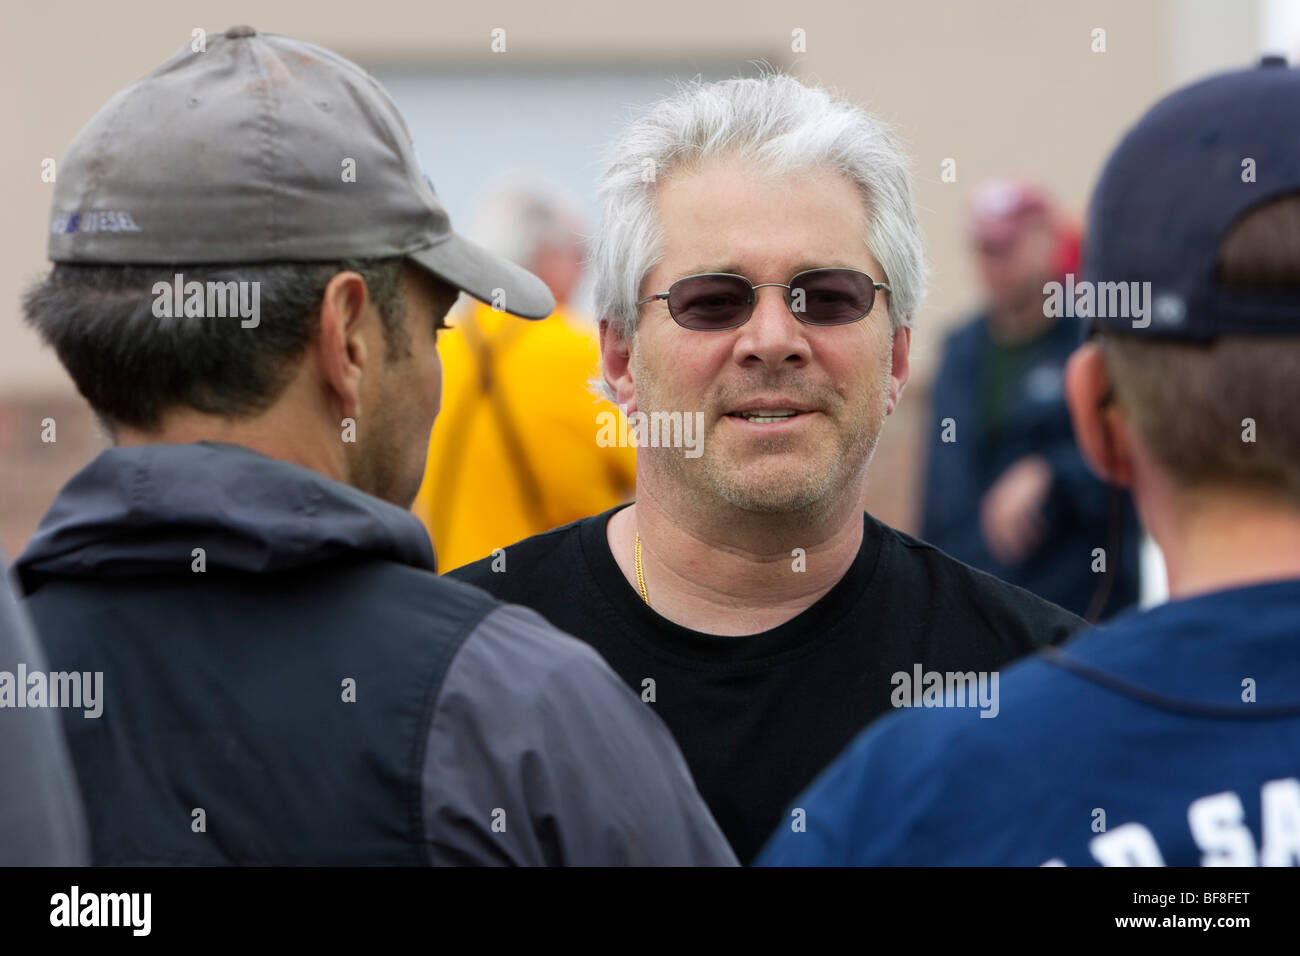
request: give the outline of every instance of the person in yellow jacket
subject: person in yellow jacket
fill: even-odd
[[[543,278],[559,303],[551,317],[531,323],[477,302],[454,317],[438,344],[443,367],[443,405],[432,434],[424,479],[412,509],[430,531],[441,573],[479,559],[524,538],[605,510],[631,497],[635,484],[635,448],[599,446],[600,414],[616,409],[587,388],[600,360],[594,329],[584,325],[566,306],[582,271],[581,219],[562,201],[538,189],[501,191],[480,215],[479,232],[485,244]]]

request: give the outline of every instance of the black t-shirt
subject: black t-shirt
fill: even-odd
[[[694,631],[663,618],[646,605],[619,569],[607,543],[606,524],[618,508],[521,541],[505,550],[503,571],[493,571],[490,557],[451,572],[451,576],[486,589],[500,599],[534,608],[558,627],[591,644],[641,698],[653,679],[654,707],[675,736],[704,799],[742,862],[749,863],[782,820],[786,807],[869,721],[893,709],[891,695],[903,697],[901,673],[991,672],[1046,643],[1058,643],[1085,624],[1076,616],[1023,590],[957,562],[939,550],[865,516],[862,548],[843,578],[812,606],[780,626],[750,636],[717,636]]]

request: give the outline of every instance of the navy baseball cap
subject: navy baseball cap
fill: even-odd
[[[1107,162],[1091,202],[1083,263],[1095,300],[1085,319],[1085,335],[1104,328],[1150,337],[1208,341],[1224,334],[1300,334],[1300,288],[1246,289],[1221,285],[1217,270],[1220,245],[1234,225],[1257,206],[1290,194],[1300,194],[1300,70],[1289,68],[1283,58],[1269,56],[1256,68],[1219,74],[1176,91],[1158,103],[1125,136]],[[1129,303],[1129,309],[1106,308],[1118,301]]]

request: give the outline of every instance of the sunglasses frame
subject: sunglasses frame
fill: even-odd
[[[799,272],[786,283],[767,283],[753,284],[747,277],[729,273],[703,273],[684,276],[671,283],[667,291],[642,298],[635,303],[637,307],[655,300],[664,300],[673,319],[678,325],[692,331],[725,331],[741,327],[750,320],[757,302],[756,290],[764,287],[773,286],[785,289],[786,293],[783,297],[793,316],[805,324],[816,327],[833,327],[851,324],[867,317],[874,308],[875,302],[874,292],[871,306],[865,313],[851,320],[829,323],[811,321],[803,317],[792,308],[791,300],[793,283],[802,276],[824,272],[848,272],[863,276],[869,280],[874,290],[893,291],[888,284],[876,281],[872,276],[860,270],[837,267],[820,267]],[[748,310],[744,314],[744,318],[734,324],[703,329],[683,324],[674,313],[668,301],[674,287],[680,283],[691,279],[717,277],[741,280],[750,287]]]

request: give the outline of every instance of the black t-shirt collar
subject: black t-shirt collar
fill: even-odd
[[[651,649],[702,662],[733,663],[765,660],[808,648],[836,630],[853,613],[855,606],[863,601],[880,562],[886,533],[882,525],[864,511],[864,536],[858,553],[845,575],[820,599],[790,620],[767,631],[745,636],[713,635],[683,627],[658,614],[644,602],[624,576],[608,547],[607,523],[625,504],[580,522],[580,546],[596,589],[620,619],[628,622],[628,639],[648,643]]]

